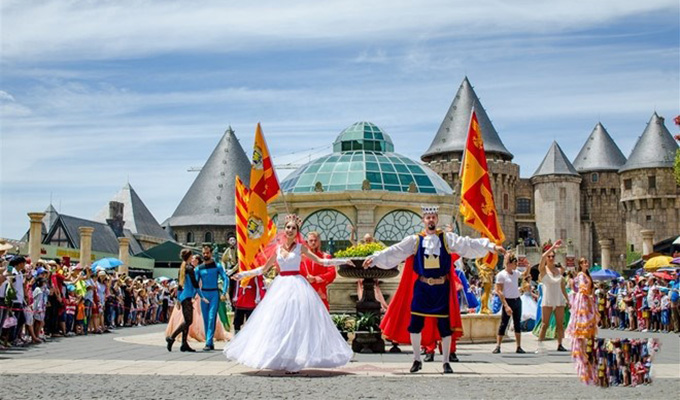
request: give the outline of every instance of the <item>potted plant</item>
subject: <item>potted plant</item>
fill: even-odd
[[[331,316],[336,327],[340,332],[342,336],[345,340],[348,340],[348,336],[350,332],[354,332],[356,325],[356,320],[352,317],[346,314],[335,314]]]
[[[384,345],[379,328],[379,324],[380,320],[378,314],[371,312],[367,312],[365,313],[359,313],[356,322],[356,330],[354,339],[352,343],[353,352],[361,353],[384,353]]]

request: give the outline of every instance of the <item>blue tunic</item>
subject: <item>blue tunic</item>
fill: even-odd
[[[441,318],[449,316],[449,298],[451,291],[450,287],[451,283],[448,279],[451,268],[451,256],[446,245],[446,241],[445,234],[442,232],[438,234],[440,242],[440,256],[426,256],[422,244],[424,236],[419,236],[418,245],[414,258],[413,265],[414,272],[420,277],[431,278],[439,278],[446,275],[447,279],[444,284],[434,285],[430,285],[417,279],[414,284],[413,297],[411,305],[411,314],[422,316],[437,317]]]

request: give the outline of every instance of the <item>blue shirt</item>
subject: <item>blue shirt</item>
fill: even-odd
[[[218,278],[222,277],[223,283],[222,294],[226,294],[228,292],[229,280],[223,267],[212,260],[210,262],[202,264],[197,267],[195,272],[197,281],[199,281],[201,286],[202,291],[218,291]]]
[[[204,297],[198,285],[198,282],[194,270],[194,266],[188,265],[185,270],[185,277],[184,286],[181,293],[179,294],[178,298],[180,302],[184,301],[186,299],[193,299],[198,292],[200,297]]]

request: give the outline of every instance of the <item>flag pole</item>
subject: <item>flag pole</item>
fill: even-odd
[[[280,181],[278,177],[278,174],[274,166],[273,159],[271,165],[271,166],[277,183],[280,189],[280,195],[285,207],[287,215],[291,213],[290,212],[289,206],[285,198],[284,192],[280,185]],[[263,133],[262,138],[264,143],[268,150],[269,148],[265,137]],[[258,127],[260,125],[259,121],[258,123]]]

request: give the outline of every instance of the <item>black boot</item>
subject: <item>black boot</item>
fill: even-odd
[[[422,369],[422,363],[423,362],[415,360],[417,361],[414,361],[412,366],[410,370],[410,373],[414,373],[417,372]]]
[[[569,351],[560,344],[559,346],[558,344],[557,351],[560,352],[565,352]]]
[[[443,373],[446,374],[452,374],[453,372],[453,371],[449,363],[447,362],[443,364]]]
[[[459,360],[455,352],[452,352],[449,356],[449,362],[459,362]]]
[[[195,350],[188,345],[187,343],[183,343],[180,349],[181,352],[196,352],[196,350]]]
[[[434,353],[425,353],[424,360],[424,362],[433,362],[434,360]]]
[[[170,352],[172,351],[172,347],[174,343],[174,339],[170,337],[166,337],[166,339],[165,339],[167,344],[166,346],[168,351]]]

